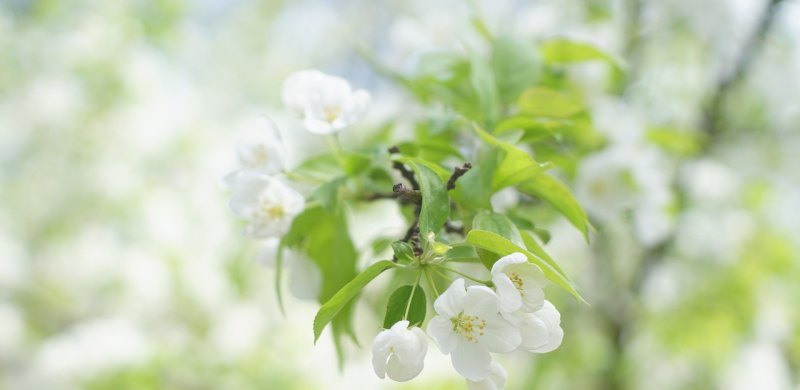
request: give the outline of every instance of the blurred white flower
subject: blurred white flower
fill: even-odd
[[[293,296],[299,299],[308,300],[316,300],[321,290],[322,282],[322,276],[321,271],[317,265],[301,253],[296,252],[288,248],[284,248],[282,256],[282,265],[283,269],[288,271],[289,277],[289,289]],[[279,240],[276,238],[269,238],[257,256],[257,261],[263,265],[269,267],[273,267],[276,265]]]
[[[375,337],[372,347],[372,360],[373,368],[377,376],[383,379],[387,374],[390,379],[400,382],[411,380],[421,372],[424,366],[424,359],[427,352],[427,338],[425,332],[418,327],[408,328],[409,321],[405,320],[396,323],[389,329],[382,331]]]
[[[450,355],[455,370],[466,379],[473,381],[480,381],[489,377],[492,358],[490,352],[504,353],[512,351],[520,345],[521,341],[520,331],[512,324],[500,316],[498,298],[494,291],[484,286],[471,286],[466,289],[464,279],[456,279],[443,294],[436,299],[434,306],[437,316],[431,319],[427,328],[428,332],[437,343],[442,352]]]
[[[490,374],[486,379],[479,381],[473,381],[467,380],[467,386],[468,390],[504,390],[507,379],[507,372],[498,362],[492,361],[490,369]]]
[[[496,262],[491,269],[492,279],[496,289],[502,311],[511,312],[519,310],[526,312],[532,312],[541,308],[544,301],[544,293],[543,288],[547,281],[541,269],[536,265],[529,262],[524,254],[517,252],[503,257]]]
[[[560,325],[560,314],[551,302],[545,300],[543,306],[537,311],[530,313],[519,311],[512,313],[503,313],[503,316],[520,329],[522,340],[520,348],[530,352],[543,353],[552,351],[559,347],[562,341],[564,333]]]
[[[275,174],[281,172],[284,167],[284,151],[283,147],[277,139],[246,139],[239,142],[237,146],[237,150],[239,158],[245,169],[267,174]]]
[[[282,96],[287,107],[303,117],[305,126],[308,131],[318,134],[329,134],[337,132],[357,122],[364,114],[370,101],[370,94],[363,90],[353,90],[348,81],[339,77],[331,76],[315,70],[296,71],[283,83]]]
[[[244,234],[253,238],[264,238],[281,236],[287,232],[294,217],[305,208],[305,201],[302,195],[279,180],[266,175],[245,172],[239,175],[233,181],[232,185],[234,193],[230,201],[230,208],[237,215],[248,220],[249,224],[245,229]]]

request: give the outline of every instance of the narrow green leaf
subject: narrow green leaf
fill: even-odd
[[[534,177],[520,184],[517,188],[522,192],[535,197],[539,198],[553,206],[556,210],[569,220],[569,222],[579,230],[588,242],[588,236],[589,222],[585,212],[566,186],[556,179],[549,175],[543,174]]]
[[[315,317],[313,326],[314,330],[314,341],[315,344],[324,328],[366,285],[379,275],[386,270],[398,266],[390,260],[383,260],[372,264],[343,287],[326,302],[321,307],[318,311]]]
[[[426,315],[426,298],[422,287],[418,285],[408,285],[400,287],[393,292],[389,299],[383,324],[383,328],[387,329],[399,321],[406,319],[409,321],[409,326],[421,324],[424,320]]]
[[[494,134],[499,135],[516,130],[523,130],[523,137],[521,141],[526,142],[534,142],[559,136],[566,130],[570,128],[570,121],[547,118],[537,118],[525,116],[516,116],[507,119],[501,122],[495,127]]]
[[[521,234],[523,240],[526,248],[532,253],[540,258],[545,261],[552,266],[555,270],[566,278],[566,275],[560,267],[544,249],[533,236],[534,233],[527,231],[522,231]]]
[[[472,229],[493,232],[509,240],[516,245],[525,248],[522,237],[518,229],[509,218],[502,214],[485,211],[476,214],[473,220]],[[492,265],[498,260],[499,256],[494,252],[478,249],[477,253],[484,264],[489,271]]]
[[[569,118],[583,111],[582,105],[571,98],[558,91],[542,87],[532,87],[523,92],[518,101],[519,110],[524,114],[536,116],[556,118]]]
[[[436,165],[420,159],[405,157],[398,158],[398,160],[409,166],[415,173],[422,195],[422,206],[419,218],[420,237],[427,237],[428,232],[438,232],[442,227],[449,217],[450,207],[448,192],[446,188],[445,180],[449,176],[449,172]]]
[[[539,266],[542,270],[547,278],[570,293],[582,302],[586,302],[566,276],[547,262],[526,249],[519,246],[507,239],[493,232],[478,230],[472,230],[467,234],[466,242],[472,244],[478,248],[493,252],[500,256],[505,256],[512,253],[519,252],[525,254],[529,261]]]

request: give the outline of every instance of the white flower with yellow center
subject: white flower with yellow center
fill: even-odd
[[[266,138],[258,139],[250,138],[252,139],[244,139],[238,143],[237,148],[239,159],[244,169],[267,174],[275,174],[281,172],[284,168],[284,149],[280,141]]]
[[[404,382],[413,379],[422,371],[428,346],[426,334],[418,327],[408,328],[409,321],[403,320],[397,322],[389,329],[382,331],[375,337],[372,347],[372,364],[376,375],[382,379],[386,376],[395,381]]]
[[[294,217],[304,209],[305,201],[302,195],[279,180],[263,174],[246,172],[236,176],[232,183],[233,195],[230,201],[230,209],[240,217],[247,219],[249,223],[244,232],[249,237],[256,238],[279,237],[287,232]]]
[[[520,330],[501,316],[498,298],[494,291],[484,286],[471,286],[466,289],[464,279],[456,279],[443,294],[436,299],[434,306],[437,316],[431,319],[427,329],[428,333],[437,343],[442,352],[450,355],[455,370],[469,381],[482,381],[490,375],[492,358],[490,352],[503,353],[513,351],[521,344]]]
[[[563,330],[560,326],[560,314],[551,302],[545,300],[543,306],[537,311],[530,313],[519,311],[512,313],[503,313],[503,317],[507,319],[519,328],[522,336],[522,342],[519,348],[531,352],[540,353],[544,353],[552,351],[559,347],[563,339],[564,334]]]
[[[499,363],[492,361],[490,369],[490,374],[486,379],[479,381],[471,381],[467,380],[467,386],[468,390],[504,390],[507,379],[507,372]]]
[[[370,94],[363,90],[354,90],[347,80],[314,70],[295,71],[283,84],[282,94],[284,102],[288,108],[304,118],[304,125],[308,131],[318,134],[329,134],[337,132],[357,122],[364,114],[370,101]]]
[[[491,271],[492,277],[499,299],[501,309],[505,312],[514,312],[518,310],[526,312],[532,312],[541,308],[544,301],[544,293],[543,289],[547,280],[542,271],[537,265],[530,263],[525,255],[517,252],[501,258],[494,264]]]

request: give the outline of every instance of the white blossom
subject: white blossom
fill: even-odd
[[[348,81],[339,77],[331,76],[315,70],[296,71],[283,84],[282,96],[287,107],[303,118],[305,128],[312,133],[321,134],[329,134],[337,132],[357,122],[364,114],[370,101],[370,94],[362,89],[354,90]]]
[[[427,338],[424,332],[418,327],[408,328],[409,321],[403,320],[397,322],[389,329],[382,331],[375,337],[372,347],[372,364],[376,375],[382,379],[386,376],[395,381],[404,382],[413,379],[422,371],[427,350]]]
[[[246,172],[236,176],[232,183],[233,195],[230,201],[230,209],[239,216],[246,219],[249,223],[244,232],[249,237],[256,238],[279,237],[287,232],[294,217],[304,209],[305,201],[302,195],[279,180],[263,174]]]
[[[543,288],[547,281],[541,269],[536,265],[529,262],[524,254],[518,252],[507,255],[495,262],[491,271],[492,277],[499,299],[501,309],[506,312],[513,312],[519,310],[526,312],[532,312],[541,308],[544,301],[544,293]]]
[[[490,352],[503,353],[513,351],[521,344],[520,330],[501,316],[498,298],[494,291],[484,286],[471,286],[466,289],[464,279],[456,279],[443,294],[436,299],[434,306],[437,316],[431,319],[427,328],[428,332],[437,343],[442,352],[450,355],[455,370],[467,379],[473,381],[482,381],[490,375],[492,358]]]
[[[519,311],[512,313],[503,313],[503,316],[520,329],[522,340],[521,344],[519,348],[531,352],[540,353],[544,353],[552,351],[559,347],[562,341],[564,333],[560,325],[560,314],[551,302],[545,300],[541,308],[535,312],[529,313]]]
[[[467,386],[468,390],[504,390],[507,379],[507,372],[498,362],[492,361],[490,369],[490,374],[486,379],[479,381],[473,381],[467,380]]]

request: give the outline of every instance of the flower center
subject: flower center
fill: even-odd
[[[342,108],[338,106],[327,106],[323,109],[325,120],[330,123],[334,122],[340,115],[342,112]]]
[[[279,219],[285,216],[286,211],[282,205],[278,204],[263,204],[262,207],[262,214],[271,219]]]
[[[516,272],[511,272],[509,276],[510,279],[518,291],[520,292],[521,296],[524,296],[523,288],[524,284],[524,282],[521,276]]]
[[[479,317],[475,316],[467,315],[462,312],[456,317],[451,319],[453,326],[453,331],[465,337],[467,341],[478,343],[478,337],[485,335],[484,334],[486,325],[486,321]]]
[[[256,167],[260,166],[265,165],[269,162],[269,157],[266,148],[262,145],[258,145],[255,149],[253,153],[253,157],[251,161],[252,166]]]

